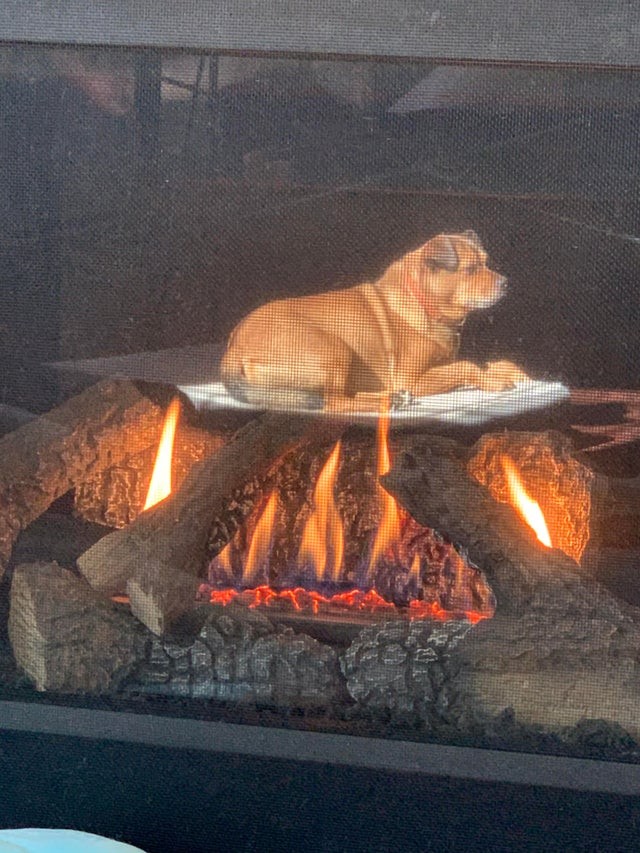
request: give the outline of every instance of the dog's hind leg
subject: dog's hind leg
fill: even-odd
[[[270,408],[282,410],[321,409],[328,401],[344,397],[354,353],[342,340],[313,326],[295,329],[295,335],[287,335],[287,328],[282,326],[275,331],[274,337],[248,352],[249,347],[245,345],[245,352],[226,353],[222,367],[222,381],[231,395],[260,408]]]
[[[228,392],[235,398],[259,409],[270,409],[282,411],[319,410],[324,406],[323,395],[319,392],[291,389],[283,386],[271,385],[255,385],[243,379],[235,379],[226,381],[225,386]]]

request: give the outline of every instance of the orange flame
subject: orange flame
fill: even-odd
[[[377,562],[385,551],[400,540],[400,514],[396,501],[378,482],[376,488],[381,508],[381,518],[373,545],[369,565],[369,573],[373,570]],[[391,469],[390,455],[388,443],[389,423],[388,411],[383,411],[378,421],[377,438],[377,474],[378,478],[387,473]]]
[[[509,456],[503,454],[500,460],[505,474],[510,500],[524,521],[532,528],[540,542],[549,547],[553,547],[544,515],[538,503],[529,495],[525,489],[515,464]]]
[[[233,578],[233,570],[231,556],[232,543],[230,541],[216,556],[216,561],[225,573],[228,578]]]
[[[255,583],[259,571],[268,559],[273,532],[274,523],[278,500],[277,491],[271,492],[271,494],[263,512],[258,521],[251,539],[241,581],[243,586],[247,587]]]
[[[171,480],[171,472],[174,440],[181,408],[180,400],[177,396],[171,402],[167,410],[149,487],[143,510],[149,509],[167,497],[171,492],[172,487]]]
[[[341,520],[333,494],[339,463],[342,442],[338,441],[329,456],[319,475],[313,495],[313,510],[304,527],[301,544],[298,555],[299,566],[312,565],[318,580],[324,580],[330,553],[332,558],[331,565],[331,579],[335,582],[339,581],[344,552],[344,534]]]
[[[421,562],[420,555],[416,552],[413,558],[409,573],[409,578],[414,580],[419,588],[421,583]]]

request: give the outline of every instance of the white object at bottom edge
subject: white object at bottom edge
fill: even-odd
[[[92,834],[71,830],[31,828],[0,830],[0,853],[145,853],[140,848]]]

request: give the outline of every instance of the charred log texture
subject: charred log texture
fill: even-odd
[[[197,635],[182,639],[150,637],[145,644],[144,653],[131,676],[120,689],[125,692],[158,694],[261,704],[290,708],[328,707],[344,699],[346,695],[335,650],[308,636],[275,626],[262,614],[232,604],[227,607],[209,607],[204,612],[203,624]]]
[[[130,525],[103,538],[77,561],[80,571],[95,589],[107,595],[126,592],[129,596],[133,613],[156,634],[163,634],[175,619],[193,606],[202,569],[207,539],[212,517],[224,518],[225,514],[238,515],[238,508],[231,499],[246,482],[266,471],[275,458],[302,441],[307,430],[307,422],[302,419],[275,415],[266,415],[247,424],[221,449],[192,468],[179,490],[155,507],[143,513]]]
[[[496,502],[486,489],[473,480],[459,462],[431,452],[427,442],[404,456],[383,480],[386,486],[419,522],[433,527],[464,548],[485,572],[496,596],[496,616],[477,625],[461,640],[449,660],[447,689],[439,701],[451,720],[458,721],[466,715],[490,716],[513,710],[520,721],[555,728],[570,725],[588,716],[620,724],[637,736],[640,731],[637,709],[640,696],[638,685],[638,651],[640,647],[640,611],[616,599],[562,551],[544,548],[508,505]]]
[[[131,523],[141,512],[144,505],[158,445],[154,444],[141,452],[129,454],[117,463],[96,471],[76,486],[74,504],[76,513],[87,521],[105,525],[114,528],[121,528]],[[192,466],[221,448],[229,437],[228,433],[214,433],[180,423],[176,434],[172,467],[172,488],[179,489]]]
[[[6,566],[15,540],[21,530],[46,510],[52,502],[99,471],[131,454],[136,454],[157,443],[162,423],[162,410],[140,393],[133,383],[128,382],[104,381],[69,400],[46,415],[30,422],[0,439],[0,576]]]

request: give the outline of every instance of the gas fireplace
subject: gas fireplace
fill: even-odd
[[[632,511],[636,480],[604,476],[578,460],[572,441],[558,429],[481,431],[480,437],[404,428],[390,431],[395,413],[386,410],[366,425],[278,413],[261,415],[235,430],[197,415],[187,398],[167,400],[160,385],[138,389],[132,382],[105,380],[5,437],[5,470],[3,551],[6,563],[19,530],[73,488],[76,516],[114,529],[78,555],[74,566],[42,561],[20,562],[13,567],[8,628],[15,660],[39,690],[185,697],[321,710],[338,705],[356,715],[391,713],[420,719],[431,729],[486,723],[514,708],[513,683],[519,682],[517,717],[531,726],[561,731],[589,717],[634,730],[633,688],[628,680],[638,629],[633,607],[607,590],[581,560],[593,529],[613,515]],[[556,422],[582,420],[584,428],[605,405],[578,394],[555,407]],[[605,695],[587,687],[595,672],[610,685]],[[566,702],[551,711],[548,702],[562,688]],[[26,494],[39,494],[43,505],[25,499]]]
[[[586,755],[595,744],[607,758],[640,758],[639,438],[637,237],[637,71],[565,62],[465,64],[431,58],[303,58],[297,50],[205,53],[161,49],[14,46],[0,55],[0,100],[7,131],[0,250],[0,430],[0,693],[3,699],[166,709],[211,720],[250,720],[354,734]]]

